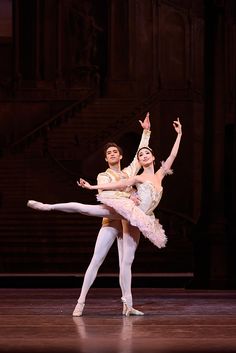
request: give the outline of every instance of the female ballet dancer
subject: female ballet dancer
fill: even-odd
[[[32,200],[28,201],[28,206],[35,209],[43,211],[50,211],[52,210],[72,213],[76,212],[87,215],[101,217],[107,217],[111,219],[116,219],[125,218],[132,224],[138,227],[147,238],[160,248],[165,246],[167,240],[163,229],[158,220],[156,220],[153,214],[153,210],[157,207],[162,195],[162,181],[165,175],[171,173],[171,166],[177,154],[182,135],[182,128],[178,117],[178,119],[172,123],[177,133],[176,140],[169,156],[165,162],[162,162],[161,166],[155,174],[154,171],[154,163],[155,158],[150,148],[141,148],[138,153],[138,158],[140,163],[144,170],[142,174],[138,176],[117,182],[101,185],[92,186],[83,180],[80,181],[79,185],[91,189],[104,189],[108,190],[116,188],[120,189],[136,184],[140,201],[140,205],[136,206],[132,200],[127,197],[127,193],[123,193],[114,191],[103,191],[98,197],[100,201],[106,203],[99,205],[87,205],[74,202],[55,204],[45,204]],[[126,298],[127,302],[126,304],[128,308],[130,307],[128,298]],[[126,315],[129,316],[129,310],[127,310]]]
[[[143,169],[142,174],[118,181],[107,184],[91,185],[83,179],[80,179],[79,186],[92,190],[98,189],[103,191],[97,195],[97,199],[103,204],[111,208],[110,210],[111,214],[110,218],[117,217],[118,214],[128,221],[134,226],[138,228],[141,232],[146,237],[155,245],[160,248],[165,247],[167,240],[165,233],[157,218],[156,220],[153,212],[159,203],[163,192],[162,181],[165,175],[172,174],[172,170],[170,169],[177,154],[182,134],[182,128],[178,117],[173,123],[175,129],[178,134],[170,155],[165,162],[162,162],[161,167],[154,173],[154,162],[155,158],[152,151],[149,147],[144,147],[140,148],[137,154],[138,159]],[[126,195],[117,194],[107,190],[127,190],[127,188],[136,185],[137,192],[137,196],[140,201],[138,206]]]

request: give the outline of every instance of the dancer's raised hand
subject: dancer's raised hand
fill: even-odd
[[[180,122],[179,118],[178,116],[177,120],[173,121],[173,124],[174,128],[178,134],[182,134],[182,126]]]
[[[150,130],[150,125],[151,127],[150,122],[150,116],[149,111],[146,115],[145,119],[144,120],[144,121],[139,120],[140,123],[143,129]]]

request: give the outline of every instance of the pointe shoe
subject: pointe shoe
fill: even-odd
[[[122,314],[126,316],[143,316],[144,314],[144,313],[132,307],[129,307],[127,303],[125,298],[123,296],[121,299],[123,303],[123,309]]]
[[[77,304],[72,314],[72,316],[76,316],[79,317],[83,315],[83,311],[85,304],[86,303],[81,303],[77,302]]]
[[[27,206],[33,209],[41,211],[51,211],[51,209],[50,205],[39,202],[33,200],[29,200],[27,203]]]
[[[132,316],[143,316],[144,314],[144,313],[132,307],[128,307],[127,304],[124,304],[123,307],[123,315],[127,316],[125,317]]]
[[[132,307],[130,309],[129,307],[126,313],[126,316],[131,316],[129,315],[134,316],[143,316],[144,314],[143,312],[136,309]]]

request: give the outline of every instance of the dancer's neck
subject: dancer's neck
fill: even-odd
[[[110,165],[109,164],[109,168],[114,171],[119,173],[120,171],[121,173],[121,167],[120,163],[116,163],[118,164]]]
[[[154,166],[153,165],[149,165],[151,166],[143,167],[143,173],[141,174],[153,175],[154,173]]]

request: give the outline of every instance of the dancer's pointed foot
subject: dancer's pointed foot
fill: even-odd
[[[144,314],[144,313],[132,307],[128,307],[127,304],[123,304],[123,315],[128,316],[143,316]]]
[[[125,315],[128,316],[143,316],[144,314],[143,312],[136,309],[132,307],[130,309],[129,307]]]
[[[128,306],[128,305],[125,298],[123,296],[121,299],[123,303],[123,315],[128,316],[143,316],[144,314],[144,313],[130,306]]]
[[[42,203],[34,200],[30,200],[27,202],[27,206],[33,209],[41,211],[51,211],[51,205]]]
[[[76,305],[72,315],[75,316],[79,317],[83,315],[83,311],[85,304],[86,303],[81,303],[77,302],[77,305]]]

